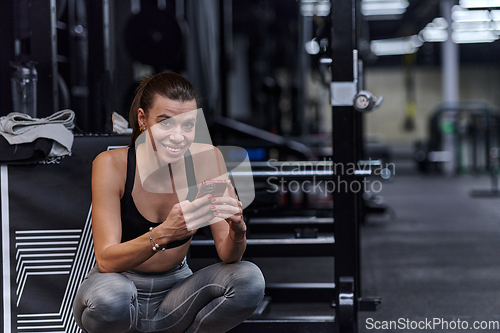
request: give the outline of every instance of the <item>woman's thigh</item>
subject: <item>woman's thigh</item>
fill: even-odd
[[[121,274],[117,273],[100,273],[97,269],[93,269],[88,275],[79,288],[74,301],[73,308],[74,318],[81,329],[88,333],[113,332],[125,332],[135,326],[137,307],[137,291],[135,285],[128,279]]]
[[[209,325],[213,331],[223,332],[235,326],[250,316],[263,298],[265,283],[261,272],[257,266],[252,263],[243,261],[231,264],[218,263],[199,270],[189,277],[175,284],[167,294],[156,315],[153,319],[144,322],[144,328],[151,330],[164,330],[170,332],[183,332],[192,326]],[[201,332],[208,332],[212,330],[207,327]]]

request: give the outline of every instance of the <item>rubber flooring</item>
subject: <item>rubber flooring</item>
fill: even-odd
[[[491,180],[486,176],[460,176],[448,178],[435,175],[397,175],[389,181],[384,182],[381,194],[391,209],[391,213],[384,216],[370,216],[362,229],[362,276],[363,296],[382,296],[382,304],[376,312],[363,312],[359,314],[359,332],[480,332],[484,331],[499,332],[500,328],[485,329],[487,324],[496,325],[500,318],[500,198],[471,198],[470,191],[474,189],[489,189]],[[481,324],[483,329],[472,326]]]

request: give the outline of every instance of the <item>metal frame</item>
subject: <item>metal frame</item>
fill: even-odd
[[[111,126],[111,116],[113,105],[116,105],[116,92],[113,84],[114,80],[114,44],[112,39],[114,23],[113,17],[114,5],[114,0],[86,1],[87,17],[91,18],[92,24],[88,24],[88,46],[89,50],[88,65],[88,83],[89,93],[88,98],[89,104],[87,121],[82,126],[82,130],[86,132],[112,132],[111,128],[106,128],[106,126]]]
[[[50,115],[59,110],[59,96],[57,79],[58,75],[57,46],[57,30],[56,32],[57,20],[56,1],[52,0],[48,1],[44,0],[30,0],[29,20],[30,28],[30,38],[29,36],[30,49],[29,60],[35,61],[38,74],[37,95],[37,117],[42,118]],[[26,15],[20,12],[19,15]]]
[[[358,300],[360,296],[360,259],[359,224],[361,220],[362,192],[356,193],[349,189],[345,192],[334,191],[333,195],[334,203],[334,218],[335,252],[339,254],[335,258],[335,282],[336,312],[335,328],[338,332],[357,332],[358,308]],[[359,0],[337,0],[331,9],[332,28],[330,38],[332,67],[332,82],[356,82],[356,71],[352,68],[357,68],[358,64],[355,55],[357,47],[357,25],[359,13]],[[361,113],[357,112],[351,105],[333,105],[332,110],[332,132],[333,162],[346,165],[357,162],[362,159],[362,124]],[[355,175],[343,174],[335,174],[334,181],[345,181],[350,184],[358,180]]]
[[[0,99],[2,102],[2,109],[0,112],[0,116],[7,115],[13,109],[12,94],[10,84],[10,78],[13,71],[9,64],[9,61],[14,60],[14,0],[5,0],[0,2],[0,13],[2,13],[2,20],[0,20],[0,40],[2,40],[2,46],[0,49],[0,57],[3,61],[0,62],[0,82],[4,83],[0,85]]]
[[[68,80],[70,92],[70,102],[71,108],[75,113],[78,120],[78,125],[85,124],[82,127],[88,128],[88,121],[87,117],[89,104],[87,79],[88,75],[88,58],[89,54],[87,32],[88,23],[84,13],[84,0],[68,0],[68,18],[69,36],[68,40],[69,48],[69,76]]]

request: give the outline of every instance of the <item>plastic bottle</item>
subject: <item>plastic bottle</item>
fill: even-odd
[[[13,111],[27,114],[34,118],[37,116],[37,81],[38,77],[34,62],[30,62],[26,64],[12,63],[11,64],[16,70],[12,75],[11,80],[13,104]]]

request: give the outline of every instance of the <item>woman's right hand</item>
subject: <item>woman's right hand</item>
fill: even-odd
[[[210,208],[211,198],[211,194],[197,199],[192,202],[186,200],[176,204],[172,208],[166,220],[155,229],[155,232],[161,235],[154,237],[157,243],[162,244],[167,244],[173,241],[185,239],[195,234],[199,226],[208,221],[214,218],[213,212]],[[161,230],[161,234],[157,232]]]

